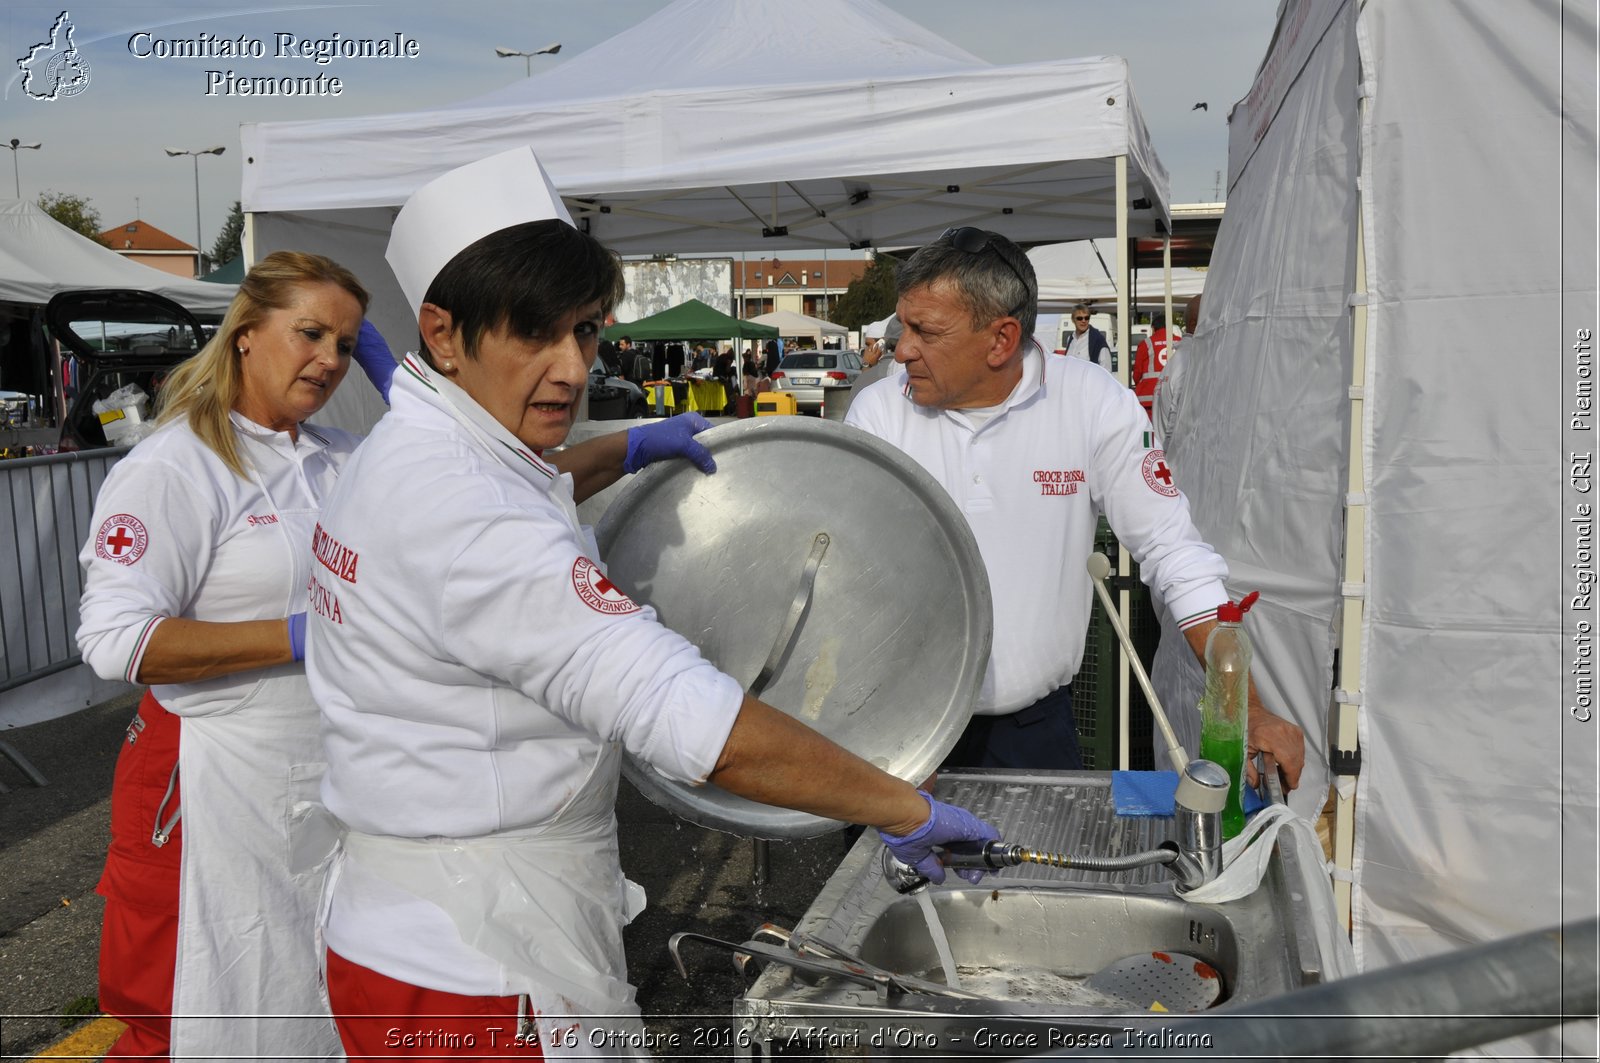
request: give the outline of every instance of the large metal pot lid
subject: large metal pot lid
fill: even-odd
[[[986,569],[967,522],[943,488],[902,452],[862,431],[839,423],[792,416],[751,419],[720,426],[698,435],[715,457],[719,471],[707,476],[685,461],[661,462],[642,471],[607,510],[596,532],[609,579],[636,600],[654,606],[662,622],[691,640],[712,663],[779,708],[893,775],[919,783],[951,749],[968,721],[986,670],[994,623]],[[802,838],[839,828],[835,821],[750,801],[710,785],[696,787],[676,782],[629,756],[624,773],[653,802],[695,823],[759,838]]]

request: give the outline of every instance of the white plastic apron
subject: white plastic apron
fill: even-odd
[[[473,839],[406,839],[347,832],[342,858],[435,905],[449,914],[464,942],[501,964],[509,973],[516,992],[529,995],[543,1053],[551,1058],[649,1057],[634,989],[627,981],[621,928],[642,904],[642,890],[625,880],[619,864],[614,810],[621,760],[618,746],[606,743],[583,787],[553,820],[538,827]]]
[[[322,984],[316,934],[319,895],[336,834],[318,795],[325,768],[319,733],[319,715],[300,665],[271,669],[230,712],[183,719],[179,753],[184,829],[171,1044],[173,1061],[251,1058],[282,1060],[344,1058]],[[285,574],[285,609],[295,599],[293,550],[308,552],[317,510],[303,505],[284,507],[272,499],[283,555],[263,549],[262,565],[278,565]]]

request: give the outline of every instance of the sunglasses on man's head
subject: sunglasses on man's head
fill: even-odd
[[[1086,322],[1090,320],[1088,316],[1084,315],[1074,315],[1072,319],[1073,321],[1077,321]]]
[[[994,243],[996,234],[971,226],[964,226],[946,229],[939,239],[948,241],[952,247],[965,253],[980,254],[987,250],[994,250],[996,256],[1013,274],[1023,286],[1025,302],[1009,312],[1007,316],[1018,317],[1032,288],[1021,273],[1007,258]]]

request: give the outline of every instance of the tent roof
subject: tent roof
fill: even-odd
[[[605,338],[615,340],[626,334],[635,340],[714,339],[732,338],[751,339],[771,339],[780,335],[776,329],[730,316],[696,299],[691,299],[686,302],[630,323],[619,322],[605,329]]]
[[[762,84],[860,80],[866,70],[877,76],[933,73],[987,65],[983,60],[880,3],[814,1],[809,4],[680,0],[596,46],[528,78],[455,106],[525,105],[557,93],[564,98],[627,94],[642,85],[654,92],[697,90],[712,84]],[[611,65],[617,54],[628,55],[634,64],[626,69],[626,88],[618,92],[608,88],[618,83],[618,69]],[[827,32],[819,34],[817,17],[810,8],[826,7]]]
[[[203,283],[178,277],[130,260],[61,225],[31,201],[0,198],[0,301],[41,306],[62,291],[107,288],[149,291],[167,297],[196,314],[212,315],[224,312],[236,292],[235,286]]]
[[[885,336],[888,324],[895,318],[893,314],[881,320],[872,322],[862,327],[862,339],[881,339]]]
[[[1034,247],[1027,254],[1037,274],[1040,312],[1059,312],[1081,302],[1093,305],[1116,302],[1116,290],[1107,273],[1116,269],[1116,241],[1078,241]],[[1163,269],[1142,268],[1136,271],[1135,290],[1129,295],[1135,304],[1146,307],[1163,303],[1165,296]],[[1190,297],[1203,291],[1207,271],[1188,267],[1173,267],[1172,272],[1172,293],[1175,304],[1180,306]]]
[[[849,330],[844,326],[788,310],[778,310],[753,317],[748,320],[777,329],[780,335],[835,336],[846,335]]]
[[[521,144],[532,145],[579,224],[620,253],[724,251],[837,246],[906,246],[926,242],[950,225],[981,224],[1025,243],[1111,234],[1115,226],[1114,156],[1129,156],[1130,232],[1147,235],[1168,225],[1167,177],[1151,146],[1121,58],[1105,57],[1003,66],[987,65],[872,0],[678,0],[651,19],[550,70],[464,104],[411,113],[244,125],[244,209],[255,213],[400,206],[417,187],[454,167]],[[1026,130],[1026,135],[996,137],[995,129]]]

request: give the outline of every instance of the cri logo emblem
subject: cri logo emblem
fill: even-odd
[[[586,557],[581,556],[573,563],[572,580],[574,588],[581,600],[595,611],[610,615],[623,615],[639,611],[640,607],[609,581],[594,563]]]
[[[105,519],[97,534],[95,545],[96,556],[123,565],[131,565],[141,558],[148,544],[147,530],[136,517],[128,514],[118,514]]]
[[[21,86],[25,94],[33,99],[49,102],[77,95],[85,90],[90,82],[90,68],[88,62],[75,46],[73,39],[75,28],[68,11],[63,10],[52,25],[48,40],[32,46],[26,55],[16,61],[23,74]]]

